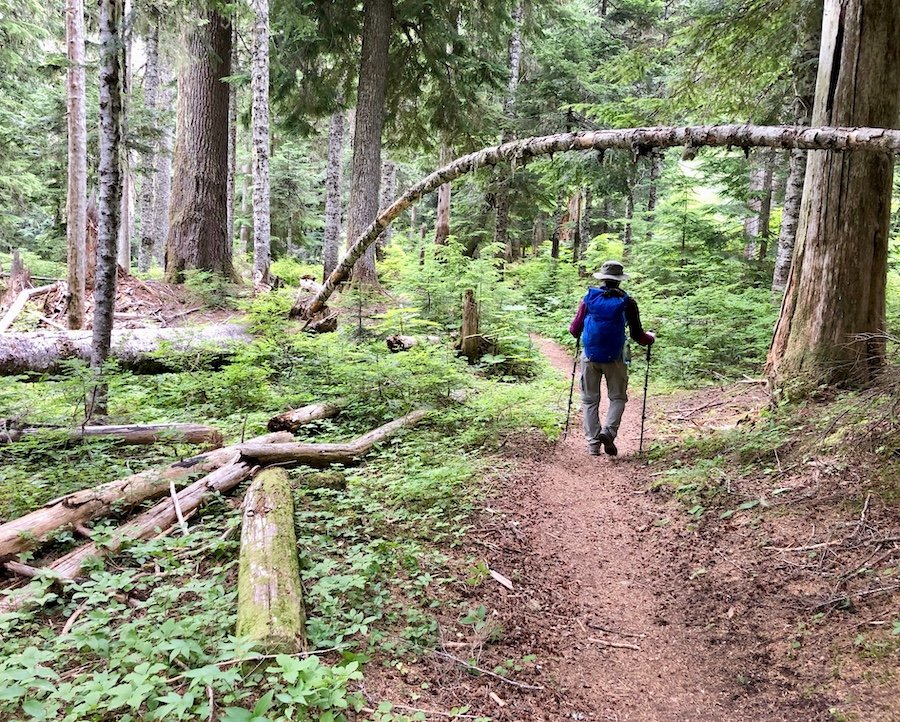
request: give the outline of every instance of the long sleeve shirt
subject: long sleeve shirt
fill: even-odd
[[[654,339],[645,332],[642,326],[637,302],[630,295],[625,302],[625,313],[626,321],[629,327],[631,338],[637,343],[643,346],[647,346],[653,343]],[[587,308],[584,302],[582,301],[575,316],[570,325],[569,331],[576,338],[580,338],[583,331],[584,323],[587,312]]]

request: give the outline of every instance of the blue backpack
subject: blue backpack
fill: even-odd
[[[622,290],[605,288],[590,288],[584,300],[587,311],[582,334],[582,343],[586,357],[591,361],[597,363],[608,363],[618,360],[622,357],[626,340],[625,331],[626,322],[625,307],[628,296]]]

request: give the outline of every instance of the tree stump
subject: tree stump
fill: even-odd
[[[294,522],[293,502],[286,472],[278,468],[265,469],[256,478],[245,495],[239,569],[237,635],[255,640],[265,651],[293,653],[305,648],[305,621]]]
[[[469,289],[464,292],[463,303],[462,325],[459,344],[460,352],[472,363],[476,362],[481,356],[482,340],[479,329],[480,322],[479,313],[474,290]]]

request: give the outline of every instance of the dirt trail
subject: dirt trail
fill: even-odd
[[[557,444],[549,456],[522,462],[517,475],[535,491],[538,513],[528,533],[532,535],[532,547],[547,565],[556,566],[563,560],[571,575],[576,608],[559,612],[571,615],[572,647],[561,650],[552,673],[569,688],[581,689],[587,708],[580,712],[588,719],[633,720],[730,720],[726,703],[729,695],[717,682],[718,675],[697,632],[671,616],[671,604],[659,575],[667,560],[661,558],[659,544],[644,535],[659,515],[659,506],[646,495],[641,461],[637,457],[640,427],[642,379],[631,378],[629,401],[617,441],[619,457],[589,457],[582,435],[577,394],[573,406],[572,428],[567,439]],[[571,374],[571,356],[562,347],[543,339],[535,339],[544,354],[561,373]],[[634,645],[641,649],[605,646],[597,640]]]

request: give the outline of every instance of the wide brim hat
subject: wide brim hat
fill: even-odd
[[[624,268],[622,263],[617,261],[607,261],[602,264],[600,271],[593,274],[594,278],[602,280],[611,280],[620,281],[628,279],[629,275],[624,272]]]

